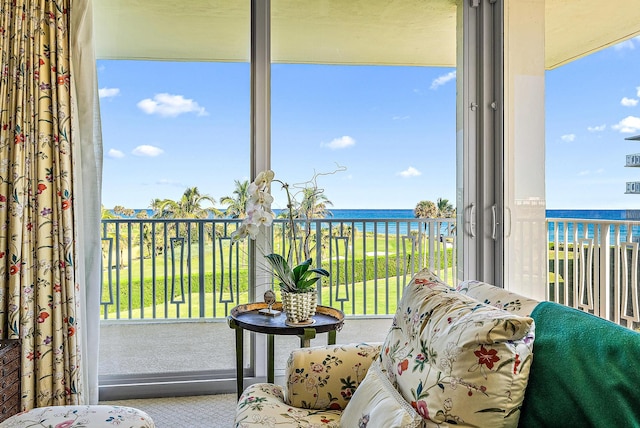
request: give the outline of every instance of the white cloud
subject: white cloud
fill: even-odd
[[[115,149],[110,149],[107,154],[108,157],[113,158],[121,158],[125,157],[125,155],[122,151]]]
[[[637,92],[636,94],[639,98],[640,96],[640,86],[639,86],[637,87],[636,88]]]
[[[182,188],[187,187],[182,183],[174,180],[166,179],[160,179],[154,184],[166,186],[180,187]]]
[[[334,150],[342,149],[355,145],[355,141],[352,137],[348,136],[344,136],[335,139],[330,142],[331,143],[323,144],[322,145]]]
[[[433,80],[430,89],[436,89],[439,87],[456,78],[456,71],[452,71],[444,75],[440,76]]]
[[[154,99],[142,99],[137,105],[141,110],[148,114],[157,114],[163,117],[176,117],[181,114],[194,112],[199,116],[204,116],[208,115],[204,107],[200,107],[198,103],[191,99],[186,99],[181,95],[174,95],[166,93],[155,94]]]
[[[623,50],[627,49],[632,50],[636,48],[636,47],[640,47],[640,36],[636,36],[632,38],[614,45],[614,49],[619,50]]]
[[[635,47],[633,40],[634,39],[629,39],[631,40],[626,40],[615,45],[614,44],[614,49],[617,50],[621,50],[628,49],[633,50]]]
[[[601,125],[595,126],[590,126],[586,129],[590,132],[600,132],[605,130],[606,126],[605,124]]]
[[[157,147],[149,145],[143,145],[136,147],[131,153],[137,156],[154,157],[158,156],[164,152],[163,150]]]
[[[561,136],[562,141],[567,142],[571,142],[575,141],[576,135],[574,134],[566,134]]]
[[[393,115],[392,120],[407,120],[411,117],[407,115],[408,116],[394,116]]]
[[[628,116],[620,121],[618,124],[612,126],[613,129],[621,132],[622,133],[632,133],[636,132],[640,130],[640,117]]]
[[[398,175],[399,175],[406,178],[407,177],[411,177],[420,176],[422,173],[415,168],[411,166],[409,166],[406,170],[399,172]]]
[[[630,107],[636,106],[638,104],[638,100],[636,99],[631,98],[623,97],[621,101],[621,105],[623,106]]]
[[[602,174],[604,171],[605,170],[601,168],[594,171],[588,170],[586,170],[581,171],[576,175],[581,176],[585,176],[597,174]]]
[[[99,94],[99,98],[108,98],[117,96],[120,92],[120,88],[102,88],[98,90]]]

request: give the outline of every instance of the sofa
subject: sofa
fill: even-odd
[[[426,269],[417,273],[406,288],[384,342],[322,346],[294,350],[288,359],[284,386],[266,383],[253,384],[243,391],[236,408],[235,427],[278,426],[303,427],[449,427],[640,427],[640,371],[635,367],[640,358],[640,334],[584,312],[549,302],[540,302],[479,281],[464,281],[454,289],[443,283],[435,274]]]

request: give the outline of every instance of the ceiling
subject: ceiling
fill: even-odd
[[[271,0],[272,61],[276,63],[359,64],[455,67],[456,17],[456,0],[312,0]],[[99,59],[140,59],[249,62],[249,0],[93,0],[96,54]],[[545,67],[550,69],[640,34],[640,10],[637,0],[546,0]]]

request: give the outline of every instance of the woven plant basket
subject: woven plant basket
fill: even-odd
[[[292,293],[281,291],[282,303],[282,307],[287,317],[286,322],[289,324],[301,324],[310,323],[312,320],[312,316],[316,314],[317,300],[317,294],[315,290],[314,291],[303,293]]]

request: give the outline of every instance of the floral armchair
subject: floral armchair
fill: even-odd
[[[309,427],[339,427],[341,414],[355,391],[364,378],[371,364],[378,355],[382,344],[362,344],[332,345],[294,350],[288,360],[286,370],[286,389],[279,385],[264,383],[253,384],[244,391],[239,400],[235,420],[235,427],[273,426],[288,421],[290,426]]]
[[[531,365],[534,325],[533,318],[515,313],[513,303],[507,310],[470,297],[470,287],[459,292],[444,284],[430,271],[424,270],[416,274],[405,290],[384,344],[366,344],[336,345],[294,350],[287,363],[285,387],[266,383],[254,384],[245,390],[238,403],[235,421],[236,428],[262,426],[321,427],[437,427],[453,425],[470,426],[513,427],[517,426]]]

